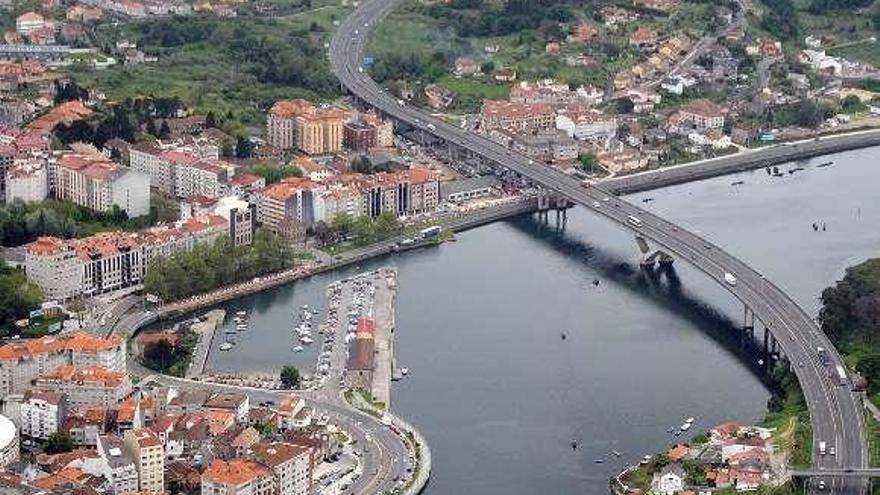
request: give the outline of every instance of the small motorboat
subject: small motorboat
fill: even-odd
[[[304,347],[300,345],[298,345],[296,346],[291,349],[295,352],[302,352],[304,349]]]
[[[731,183],[731,186],[736,186],[743,185],[744,183],[744,181],[740,180],[739,181],[735,181]]]
[[[301,343],[306,344],[311,344],[313,341],[312,337],[304,336],[299,339]]]
[[[234,344],[230,342],[223,342],[218,348],[222,351],[227,351],[231,350],[234,346]]]
[[[401,375],[405,376],[407,375],[409,371],[408,368],[404,367],[400,369],[400,371]]]
[[[599,464],[601,464],[605,462],[606,461],[602,458],[596,458],[598,459],[594,459],[594,463]]]

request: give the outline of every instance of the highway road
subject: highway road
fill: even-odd
[[[635,232],[666,252],[692,264],[725,288],[746,305],[776,338],[783,352],[789,359],[802,387],[811,417],[814,441],[813,456],[817,468],[862,468],[867,465],[865,432],[860,399],[848,386],[840,386],[834,374],[834,365],[842,363],[838,354],[812,319],[779,288],[745,263],[719,247],[689,231],[617,197],[603,188],[595,186],[585,187],[568,175],[533,161],[477,134],[466,132],[401,101],[384,91],[370,78],[361,64],[363,50],[368,34],[402,0],[366,0],[342,23],[330,43],[329,56],[332,68],[347,89],[358,98],[396,120],[435,136],[529,179],[540,186],[556,192],[608,219]],[[822,481],[832,493],[863,493],[867,484],[861,479],[829,478]],[[825,441],[836,448],[836,455],[818,455],[818,441]],[[823,364],[817,357],[816,347],[828,349],[830,365]],[[725,283],[725,273],[736,275],[736,284]]]

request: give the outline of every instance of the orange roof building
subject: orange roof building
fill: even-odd
[[[267,467],[260,463],[254,461],[241,459],[233,459],[229,461],[217,460],[213,461],[202,474],[202,491],[206,493],[223,493],[227,495],[271,495],[275,489],[275,483],[273,472]]]
[[[71,365],[62,365],[36,378],[35,385],[39,388],[54,391],[65,395],[66,404],[70,407],[78,408],[93,404],[102,404],[105,408],[116,404],[131,393],[131,384],[125,371],[117,371],[95,366],[83,368],[77,368]]]
[[[344,111],[338,108],[328,107],[315,107],[310,101],[302,99],[278,100],[270,110],[267,117],[267,140],[269,144],[284,149],[296,148],[310,155],[335,153],[342,150]]]

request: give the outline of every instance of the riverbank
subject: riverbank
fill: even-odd
[[[401,243],[407,236],[403,235],[384,240],[371,245],[345,252],[334,257],[331,262],[299,267],[255,278],[249,281],[224,287],[179,301],[168,303],[161,306],[157,315],[158,320],[180,315],[247,295],[263,291],[309,277],[361,262],[377,256],[395,253],[401,250]],[[538,200],[532,197],[523,197],[516,200],[470,212],[445,215],[437,219],[437,224],[452,232],[459,232],[511,217],[538,211]],[[416,244],[413,248],[422,248],[435,246],[445,241],[453,240],[453,237],[444,236],[433,242]]]

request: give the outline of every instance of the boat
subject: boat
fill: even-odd
[[[675,428],[673,427],[671,427],[667,429],[667,433],[671,433],[675,432]]]
[[[222,351],[228,351],[234,347],[234,344],[230,342],[223,342],[218,348]]]
[[[299,339],[303,344],[311,344],[313,341],[312,337],[304,336]]]
[[[743,185],[744,183],[744,181],[740,180],[739,181],[735,181],[731,183],[731,186],[736,186]]]
[[[296,346],[291,349],[295,352],[302,352],[304,349],[304,347],[300,345],[298,345]]]
[[[691,423],[684,423],[680,428],[680,432],[685,432],[689,430],[691,426]]]
[[[402,376],[406,376],[408,373],[408,368],[404,367],[399,369]]]
[[[247,312],[245,311],[238,311],[237,313],[236,311],[236,316],[243,317],[247,315]]]
[[[612,450],[611,453],[613,455],[616,457],[621,457],[622,453],[618,451],[614,450]]]
[[[804,169],[805,168],[797,166],[799,167],[794,167],[788,170],[789,175],[790,174],[794,174],[796,172],[804,170]]]
[[[236,326],[236,330],[241,331],[247,330],[247,325],[241,324]]]
[[[815,166],[818,168],[820,168],[827,167],[833,165],[833,163],[832,161],[829,161],[821,163]]]
[[[685,423],[693,423],[695,420],[695,418],[693,417],[689,417],[685,419]]]
[[[598,458],[594,460],[594,463],[599,464],[604,463],[605,460],[602,458]]]

